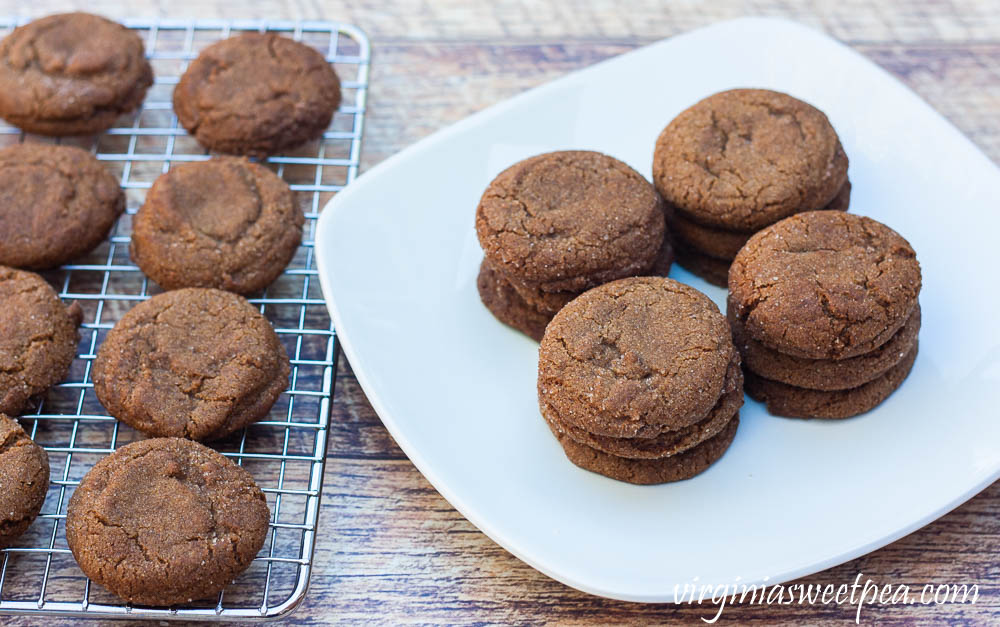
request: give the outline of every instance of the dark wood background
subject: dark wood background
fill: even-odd
[[[77,2],[0,1],[0,13],[35,16],[77,7],[111,16],[227,17],[327,19],[353,22],[366,30],[373,40],[374,57],[363,165],[365,169],[435,130],[538,84],[650,42],[722,19],[747,15],[785,16],[818,28],[846,42],[905,82],[958,126],[996,162],[1000,154],[1000,2],[969,0],[733,1],[658,2],[654,0],[555,1],[369,0],[266,0],[259,2],[228,0],[149,0]],[[630,604],[586,596],[541,575],[490,541],[451,507],[412,466],[385,431],[343,358],[337,380],[316,572],[308,598],[288,622],[549,623],[694,623],[715,613],[709,608]],[[1000,484],[995,484],[957,510],[921,530],[874,553],[802,580],[807,583],[850,583],[859,571],[881,584],[977,583],[981,594],[976,605],[869,607],[861,620],[886,624],[941,622],[996,624],[1000,619]],[[854,607],[727,607],[720,623],[842,624],[854,619]],[[9,625],[35,624],[27,619],[5,619]]]

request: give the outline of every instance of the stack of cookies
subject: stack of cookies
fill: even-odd
[[[663,277],[639,277],[619,280],[588,291],[565,306],[547,327],[539,350],[538,391],[541,413],[569,458],[577,466],[622,481],[639,484],[655,484],[689,478],[705,470],[726,452],[736,433],[743,396],[739,354],[734,348],[725,318],[708,297],[693,288]]]
[[[743,356],[747,393],[765,403],[772,414],[795,417],[844,418],[867,412],[887,398],[905,380],[917,355],[920,320],[918,297],[921,285],[921,270],[910,244],[892,229],[872,219],[839,212],[819,211],[794,215],[754,235],[736,256],[729,274],[728,316],[736,344]]]
[[[477,282],[482,302],[499,320],[540,341],[546,325],[564,305],[587,289],[621,278],[647,274],[667,274],[673,257],[665,233],[665,218],[661,200],[652,185],[625,163],[595,151],[564,151],[539,155],[512,165],[493,180],[484,193],[476,211],[476,230],[485,255]]]
[[[711,95],[678,115],[661,133],[656,143],[653,164],[654,184],[667,204],[669,230],[673,236],[678,263],[715,285],[726,286],[729,264],[753,233],[781,219],[799,212],[823,209],[846,211],[850,200],[850,184],[847,178],[848,161],[835,130],[822,112],[808,104],[782,93],[757,89],[737,89]]]

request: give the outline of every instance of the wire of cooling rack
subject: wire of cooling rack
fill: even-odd
[[[48,392],[34,411],[20,418],[32,438],[48,451],[51,467],[50,489],[40,517],[13,547],[0,551],[0,614],[20,614],[168,620],[246,620],[276,618],[294,609],[303,600],[312,572],[338,350],[335,333],[318,284],[313,248],[316,220],[326,201],[356,177],[360,155],[369,74],[370,46],[366,35],[354,26],[328,22],[209,20],[124,20],[124,24],[142,36],[156,78],[141,108],[98,137],[55,140],[29,135],[9,126],[0,126],[0,146],[23,141],[68,143],[91,149],[120,180],[128,199],[127,208],[104,243],[78,262],[44,274],[65,302],[79,301],[84,311],[78,354],[65,381]],[[74,562],[65,539],[65,511],[73,490],[85,473],[106,454],[143,436],[109,416],[94,395],[90,374],[95,352],[109,329],[133,305],[159,291],[128,258],[131,220],[153,180],[174,162],[208,159],[209,155],[178,124],[171,107],[171,92],[188,62],[210,43],[243,31],[277,31],[321,50],[341,78],[342,104],[322,139],[265,161],[290,185],[306,217],[303,242],[284,274],[263,292],[248,299],[271,321],[292,358],[290,385],[265,419],[211,446],[249,470],[267,497],[272,516],[267,543],[247,571],[213,601],[166,609],[130,606],[89,581]],[[0,36],[27,20],[0,19]]]

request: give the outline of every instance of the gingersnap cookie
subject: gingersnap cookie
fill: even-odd
[[[633,459],[611,455],[579,443],[550,424],[550,428],[562,447],[568,459],[578,467],[621,481],[642,485],[650,485],[678,481],[693,477],[703,472],[725,454],[734,439],[739,423],[738,412],[720,432],[694,447],[672,456],[655,459]]]
[[[166,290],[184,287],[211,287],[246,294],[264,289],[280,275],[294,255],[301,241],[305,215],[296,207],[290,187],[268,168],[241,158],[220,157],[205,161],[176,165],[156,179],[143,205],[134,218],[130,254],[141,270]]]
[[[88,152],[75,147],[33,143],[13,145],[0,150],[0,225],[3,229],[3,236],[0,240],[0,264],[32,269],[44,269],[61,265],[90,251],[106,238],[116,219],[125,210],[125,196],[116,179]]]
[[[652,266],[646,271],[645,275],[664,277],[668,276],[670,269],[676,258],[676,252],[670,237],[665,235],[663,242],[657,255],[653,262]]]
[[[661,249],[665,230],[662,204],[653,187],[637,172],[617,159],[591,151],[563,151],[538,155],[515,164],[496,177],[486,189],[477,208],[476,227],[478,238],[492,267],[505,276],[531,283],[544,292],[581,291],[611,280],[640,274],[652,266]]]
[[[270,516],[266,498],[247,471],[220,454],[196,442],[178,438],[159,438],[130,443],[99,462],[86,474],[70,500],[66,520],[66,537],[71,552],[86,576],[128,602],[139,605],[168,606],[215,597],[250,565],[266,539]]]
[[[730,319],[735,344],[742,355],[744,366],[761,377],[793,386],[825,391],[844,390],[858,387],[882,375],[905,358],[916,344],[921,322],[921,310],[918,304],[900,330],[885,343],[872,351],[855,357],[839,360],[819,360],[805,359],[781,353],[747,337],[738,321]]]
[[[706,226],[692,220],[679,211],[668,211],[668,225],[673,236],[694,252],[712,257],[731,261],[755,231],[737,231]],[[848,180],[833,201],[823,209],[827,210],[846,211],[849,206],[851,185]]]
[[[340,82],[332,67],[318,51],[309,46],[273,33],[246,33],[220,41],[205,48],[186,70],[173,92],[173,106],[180,122],[204,147],[224,153],[261,156],[292,148],[323,135],[341,101]]]
[[[547,291],[541,288],[537,284],[510,277],[505,277],[506,281],[516,290],[521,299],[531,307],[545,314],[549,314],[550,318],[572,300],[582,293],[578,291]],[[650,267],[645,269],[636,275],[640,276],[667,276],[675,258],[674,251],[669,238],[665,237],[660,250]]]
[[[887,399],[903,382],[911,370],[918,352],[918,342],[914,344],[903,359],[876,378],[855,388],[827,391],[802,388],[764,378],[749,370],[745,371],[745,390],[751,397],[766,404],[767,409],[771,414],[789,417],[839,419],[855,416],[869,411]]]
[[[553,314],[542,311],[526,302],[507,280],[494,270],[484,258],[477,279],[477,287],[481,300],[489,311],[500,321],[524,333],[536,341],[540,341]]]
[[[809,359],[846,359],[867,353],[882,345],[900,329],[914,310],[921,284],[921,272],[914,251],[906,240],[890,228],[870,218],[834,211],[798,213],[754,235],[733,261],[729,278],[729,304],[733,315],[748,337],[782,353]]]
[[[546,291],[539,288],[533,283],[520,281],[514,278],[504,277],[505,281],[516,291],[519,298],[528,305],[538,311],[551,317],[583,292],[577,291]]]
[[[67,308],[45,280],[33,273],[0,266],[0,413],[18,415],[25,409],[30,398],[45,391],[65,377],[75,356],[79,337],[77,329],[82,320],[82,310],[76,302]]]
[[[653,437],[664,431],[683,429],[704,419],[722,396],[726,377],[735,352],[726,320],[707,296],[672,279],[657,277],[641,277],[618,280],[590,290],[567,305],[549,323],[539,349],[538,400],[552,407],[562,420],[591,433],[620,438]]]
[[[138,35],[118,23],[88,13],[65,13],[40,18],[14,30],[0,42],[0,117],[25,131],[47,135],[82,135],[99,133],[111,127],[119,116],[135,109],[140,105],[148,88],[153,82],[153,73],[146,59],[142,41]]]
[[[685,217],[679,212],[674,211],[668,220],[668,224],[672,235],[683,243],[682,245],[699,254],[713,257],[722,260],[731,260],[754,232],[733,231],[704,226]]]
[[[847,179],[848,161],[836,133],[823,113],[811,105],[782,93],[759,89],[734,89],[709,96],[678,115],[661,133],[656,143],[653,165],[653,181],[664,200],[696,222],[716,228],[746,231],[756,230],[794,213],[825,208],[837,196]]]
[[[0,412],[0,549],[6,548],[25,532],[38,515],[44,502],[49,485],[49,461],[45,450],[32,441],[16,421]]]
[[[726,287],[728,280],[730,261],[701,253],[687,246],[678,239],[675,245],[677,263],[693,274],[716,286]]]
[[[541,340],[546,325],[558,311],[582,292],[561,291],[553,292],[544,291],[533,284],[527,283],[501,275],[484,259],[481,265],[477,283],[481,299],[488,309],[501,321],[525,333],[537,341]],[[673,249],[666,238],[652,267],[643,275],[654,276],[664,276],[668,274],[674,258]]]
[[[703,420],[678,430],[665,431],[654,437],[646,438],[614,438],[591,433],[562,420],[552,407],[542,403],[541,413],[550,426],[579,443],[611,455],[633,459],[657,459],[679,454],[698,445],[723,430],[737,413],[744,401],[743,388],[743,378],[738,359],[734,359],[727,374],[722,397]]]
[[[824,208],[825,210],[836,211],[848,211],[850,204],[852,185],[848,178],[837,194]]]
[[[203,441],[218,439],[265,417],[288,383],[290,363],[284,347],[268,321],[252,305],[236,294],[214,289],[188,288],[159,294],[135,306],[112,328],[98,351],[92,372],[96,395],[112,416],[151,436],[183,437]]]

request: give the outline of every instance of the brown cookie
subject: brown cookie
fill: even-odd
[[[652,276],[667,277],[673,264],[676,259],[676,252],[674,249],[673,243],[670,237],[665,235],[664,240],[651,268],[646,271],[645,275]]]
[[[662,246],[665,228],[662,204],[653,187],[637,172],[622,162],[602,154],[588,151],[564,151],[538,155],[515,164],[496,177],[483,194],[476,213],[476,228],[479,240],[491,265],[505,276],[533,283],[537,288],[551,292],[584,290],[608,281],[641,273],[651,267]]]
[[[884,344],[870,352],[851,358],[839,360],[813,360],[796,357],[775,351],[754,340],[747,338],[740,324],[731,318],[731,326],[735,343],[743,358],[744,367],[761,377],[797,387],[829,391],[856,388],[880,376],[905,358],[916,344],[921,322],[921,311],[918,304],[901,329]]]
[[[82,319],[82,311],[77,302],[66,308],[46,281],[36,274],[0,266],[0,413],[18,415],[25,409],[30,398],[45,391],[65,377],[75,356],[79,337],[77,329]]]
[[[577,291],[546,291],[541,289],[534,283],[520,281],[509,277],[504,277],[505,281],[516,291],[519,298],[529,306],[538,311],[548,315],[550,319],[567,304],[583,292]]]
[[[676,255],[678,264],[693,274],[714,285],[725,288],[728,280],[729,261],[704,254],[688,247],[678,240],[675,244]]]
[[[214,289],[189,288],[162,293],[136,305],[112,328],[97,353],[92,374],[97,397],[111,415],[148,435],[191,438],[204,441],[217,439],[264,418],[287,385],[291,366],[285,349],[268,321],[252,305],[236,294]]]
[[[653,180],[662,197],[696,222],[722,229],[753,231],[794,213],[821,209],[831,202],[846,182],[848,161],[836,133],[823,113],[810,105],[783,93],[758,89],[735,89],[709,96],[678,115],[663,131],[656,142],[653,165]]]
[[[579,443],[611,455],[633,459],[657,459],[681,453],[696,446],[720,432],[731,420],[743,404],[743,377],[738,360],[734,360],[727,375],[723,393],[718,402],[703,420],[684,428],[673,431],[665,431],[652,438],[615,438],[593,434],[562,420],[553,408],[544,404],[540,407],[542,415],[554,430],[564,434]]]
[[[824,208],[825,210],[836,211],[841,211],[845,212],[849,210],[851,197],[852,185],[848,178],[840,189],[837,194]]]
[[[32,441],[16,421],[0,412],[0,549],[7,548],[28,529],[39,513],[44,502],[49,485],[49,462],[46,452]]]
[[[524,333],[537,341],[541,340],[545,329],[553,314],[540,311],[526,302],[506,279],[498,273],[489,265],[488,261],[484,259],[480,267],[477,283],[480,298],[488,310],[500,321]]]
[[[233,154],[262,156],[297,146],[322,135],[341,101],[340,83],[332,67],[318,51],[309,46],[273,33],[245,33],[213,44],[204,49],[183,74],[173,94],[173,106],[180,122],[200,143],[211,150]]]
[[[785,219],[755,234],[733,261],[729,277],[729,307],[748,337],[782,353],[810,359],[845,359],[867,353],[882,345],[900,329],[915,308],[921,284],[921,271],[914,252],[907,241],[890,228],[870,218],[834,211],[801,213]]]
[[[267,168],[242,158],[220,157],[205,161],[177,165],[156,179],[134,220],[130,254],[142,271],[166,290],[187,287],[211,287],[246,294],[263,290],[280,275],[294,255],[301,241],[304,216],[295,204],[292,192],[286,183]]]
[[[692,220],[679,211],[668,211],[668,224],[671,234],[688,248],[700,254],[731,261],[755,231],[737,231],[706,226]],[[826,210],[847,211],[849,204],[851,185],[848,180],[833,201],[825,207]]]
[[[754,232],[734,231],[705,226],[691,220],[679,212],[675,211],[669,214],[668,225],[671,233],[675,239],[680,241],[683,246],[699,254],[716,258],[722,260],[732,260]]]
[[[748,370],[745,373],[745,390],[751,397],[766,404],[768,412],[775,415],[791,417],[836,419],[847,418],[867,412],[886,400],[903,382],[911,370],[918,352],[918,344],[914,344],[902,360],[878,377],[858,387],[844,390],[826,391],[801,388],[763,378]]]
[[[265,496],[246,470],[202,444],[179,438],[161,438],[134,442],[98,462],[85,476],[71,498],[66,517],[66,541],[80,567],[89,578],[130,603],[142,605],[169,606],[217,596],[233,579],[248,567],[265,542],[270,516]]]
[[[58,266],[90,251],[107,236],[117,218],[125,210],[125,196],[116,179],[88,152],[75,147],[32,143],[13,145],[0,150],[0,229],[3,233],[0,243],[0,263],[20,268],[43,269]]]
[[[652,437],[664,431],[681,429],[704,419],[722,395],[727,371],[735,352],[726,320],[711,300],[697,290],[667,278],[643,277],[618,280],[586,292],[562,309],[548,325],[539,350],[538,392],[540,404],[551,406],[563,420],[589,432],[619,438]]]
[[[0,41],[0,117],[28,132],[57,136],[95,134],[110,128],[121,114],[132,111],[140,105],[154,77],[145,56],[143,44],[138,35],[118,23],[88,13],[67,13],[43,17],[16,29]]]
[[[534,283],[528,282],[511,277],[505,277],[507,281],[518,293],[522,300],[534,309],[552,316],[564,307],[567,303],[581,294],[583,292],[559,291],[546,291]],[[637,276],[667,276],[669,272],[675,257],[672,245],[669,238],[665,237],[659,253],[653,262],[651,267],[643,269]]]
[[[724,429],[714,436],[694,447],[673,456],[656,459],[632,459],[610,455],[577,442],[570,437],[560,432],[550,424],[550,428],[562,446],[567,457],[571,462],[579,467],[616,480],[642,485],[660,484],[691,478],[703,472],[716,461],[722,457],[734,439],[739,423],[738,414],[729,421]]]

